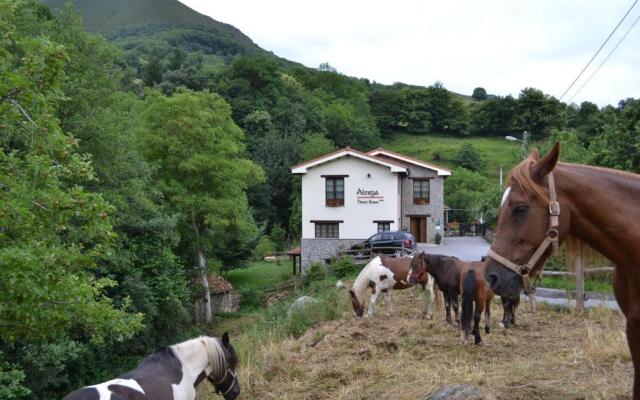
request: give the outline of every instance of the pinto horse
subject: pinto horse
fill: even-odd
[[[144,359],[138,367],[116,379],[79,389],[66,396],[63,400],[194,400],[196,395],[195,387],[206,378],[213,384],[216,392],[222,395],[225,400],[234,400],[239,396],[240,388],[236,375],[238,361],[235,350],[230,343],[228,334],[225,332],[221,338],[208,337],[204,336],[160,349]]]
[[[530,279],[539,276],[545,262],[556,246],[570,238],[582,241],[605,256],[616,265],[613,277],[614,294],[621,310],[627,319],[627,338],[634,367],[633,400],[640,400],[640,225],[640,208],[637,203],[640,198],[640,175],[603,168],[558,162],[560,148],[558,143],[541,159],[535,150],[511,171],[500,208],[495,238],[491,246],[485,276],[492,290],[497,294],[518,293],[524,288],[525,292],[531,292]]]
[[[349,290],[350,298],[354,312],[357,317],[362,317],[364,313],[364,296],[369,287],[372,293],[368,309],[367,316],[372,316],[375,303],[380,292],[385,295],[385,301],[387,309],[387,315],[391,315],[392,310],[390,290],[400,290],[412,287],[415,284],[410,284],[408,280],[412,258],[408,257],[395,258],[377,256],[370,261],[362,270]],[[432,307],[433,303],[429,300],[435,298],[434,292],[433,281],[428,279],[428,274],[424,274],[417,282],[427,291],[426,299],[427,303],[425,309],[429,318],[433,315]]]

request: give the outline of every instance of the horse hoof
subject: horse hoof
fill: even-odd
[[[500,328],[507,329],[507,326],[501,322],[499,322],[498,325]]]
[[[480,347],[485,345],[484,344],[482,341],[478,341],[480,342],[476,342],[475,345],[480,346]]]
[[[490,332],[490,327],[485,327],[485,331],[488,335]]]

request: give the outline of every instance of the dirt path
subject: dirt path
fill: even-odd
[[[492,310],[493,332],[488,335],[483,333],[485,347],[462,344],[457,329],[445,324],[441,314],[435,322],[416,318],[418,295],[413,289],[394,293],[395,314],[391,319],[384,316],[384,304],[379,304],[377,316],[371,319],[356,319],[350,315],[310,330],[299,339],[268,343],[257,349],[255,356],[243,365],[240,375],[244,399],[419,399],[440,386],[456,383],[474,383],[495,399],[628,399],[631,391],[632,368],[624,334],[624,321],[618,313],[599,309],[583,315],[555,311],[544,307],[538,315],[531,315],[523,306],[518,310],[519,326],[508,331],[497,326],[503,312],[497,303]]]

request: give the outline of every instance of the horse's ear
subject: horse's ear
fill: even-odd
[[[533,159],[534,161],[538,161],[540,158],[539,154],[537,150],[538,149],[532,149],[529,155],[529,158]]]
[[[533,180],[539,183],[542,183],[544,177],[548,175],[555,167],[558,161],[560,148],[559,142],[556,143],[550,152],[548,153],[534,165],[531,173]]]
[[[230,339],[228,333],[229,332],[224,332],[222,336],[222,341],[223,345],[228,347],[230,343]]]

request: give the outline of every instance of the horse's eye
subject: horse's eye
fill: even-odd
[[[517,205],[513,210],[513,214],[516,215],[522,214],[526,212],[528,210],[529,206],[527,205]]]

